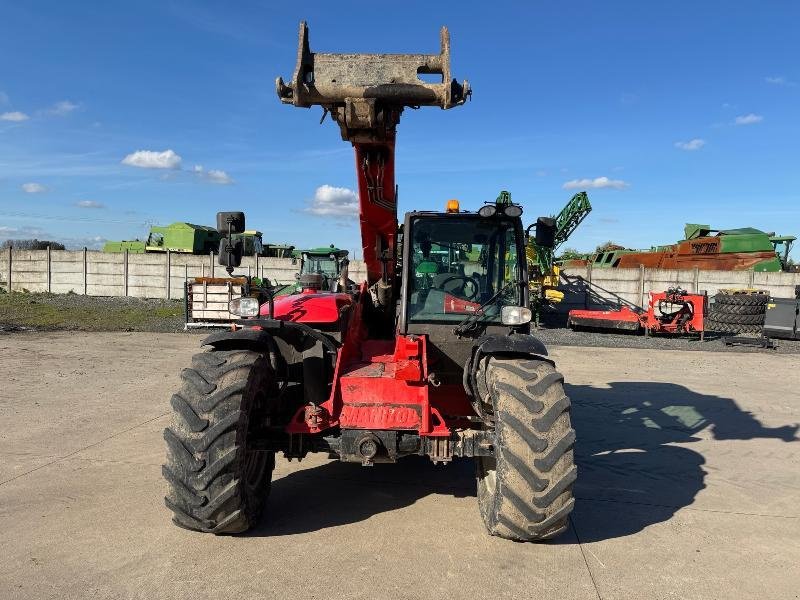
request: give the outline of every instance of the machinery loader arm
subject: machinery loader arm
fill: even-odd
[[[336,54],[312,52],[309,45],[307,24],[301,22],[296,67],[290,83],[286,84],[281,77],[276,80],[276,90],[281,102],[300,107],[322,106],[340,126],[343,140],[351,142],[355,148],[363,254],[368,274],[368,283],[377,287],[379,304],[391,305],[396,253],[397,213],[394,171],[394,148],[396,127],[404,107],[436,106],[446,109],[463,104],[470,94],[469,84],[451,79],[449,34],[446,28],[441,29],[441,49],[439,54]],[[441,74],[442,83],[427,83],[418,78],[418,74]]]

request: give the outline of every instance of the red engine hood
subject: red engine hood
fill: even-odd
[[[314,292],[304,291],[302,293],[277,297],[274,302],[274,318],[284,320],[305,323],[334,323],[338,321],[342,311],[352,304],[352,297],[344,293]],[[261,316],[268,316],[268,304],[263,304],[260,310]]]

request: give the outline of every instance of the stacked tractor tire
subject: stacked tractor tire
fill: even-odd
[[[769,295],[766,291],[722,291],[714,296],[705,324],[706,330],[736,334],[757,335],[762,333]]]

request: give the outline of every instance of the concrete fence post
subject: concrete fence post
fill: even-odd
[[[126,247],[123,254],[123,294],[126,298],[129,294],[129,252]]]
[[[645,269],[644,265],[639,265],[640,269],[639,278],[639,306],[643,308],[645,303]]]
[[[171,297],[171,252],[167,248],[165,260],[166,261],[165,268],[165,298],[169,300]]]
[[[209,267],[210,277],[214,278],[214,271],[215,267],[214,262],[215,264],[214,257],[214,252],[212,249],[209,254]]]
[[[699,269],[698,267],[694,267],[693,272],[693,293],[698,295],[699,291]]]
[[[13,259],[12,257],[13,253],[13,249],[10,244],[8,248],[7,271],[7,285],[9,294],[12,290],[12,265]]]
[[[52,287],[51,283],[52,279],[51,256],[51,247],[49,244],[46,248],[46,289],[47,293],[51,293]]]
[[[87,249],[85,246],[82,253],[83,263],[83,295],[88,295],[88,264]]]
[[[254,268],[255,276],[258,277],[259,269],[259,256],[257,252],[254,252]]]
[[[748,270],[748,278],[747,287],[752,289],[753,287],[754,289],[754,275],[755,271],[754,270],[750,270],[749,272]]]

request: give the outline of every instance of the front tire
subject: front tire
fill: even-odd
[[[257,428],[267,424],[277,390],[274,373],[267,358],[262,354],[247,350],[203,352],[192,357],[192,367],[182,371],[183,387],[172,397],[173,417],[171,425],[163,431],[167,446],[167,461],[161,470],[170,487],[164,501],[173,514],[173,523],[190,530],[220,534],[242,533],[257,523],[270,490],[271,477],[275,462],[274,452],[259,451],[251,447]]]
[[[484,360],[479,373],[480,388],[494,414],[495,426],[494,456],[477,458],[478,500],[481,515],[490,534],[517,541],[538,541],[555,537],[568,527],[568,517],[574,506],[572,487],[577,475],[573,450],[575,434],[570,421],[570,402],[563,389],[563,376],[547,361],[539,359],[490,357]]]

